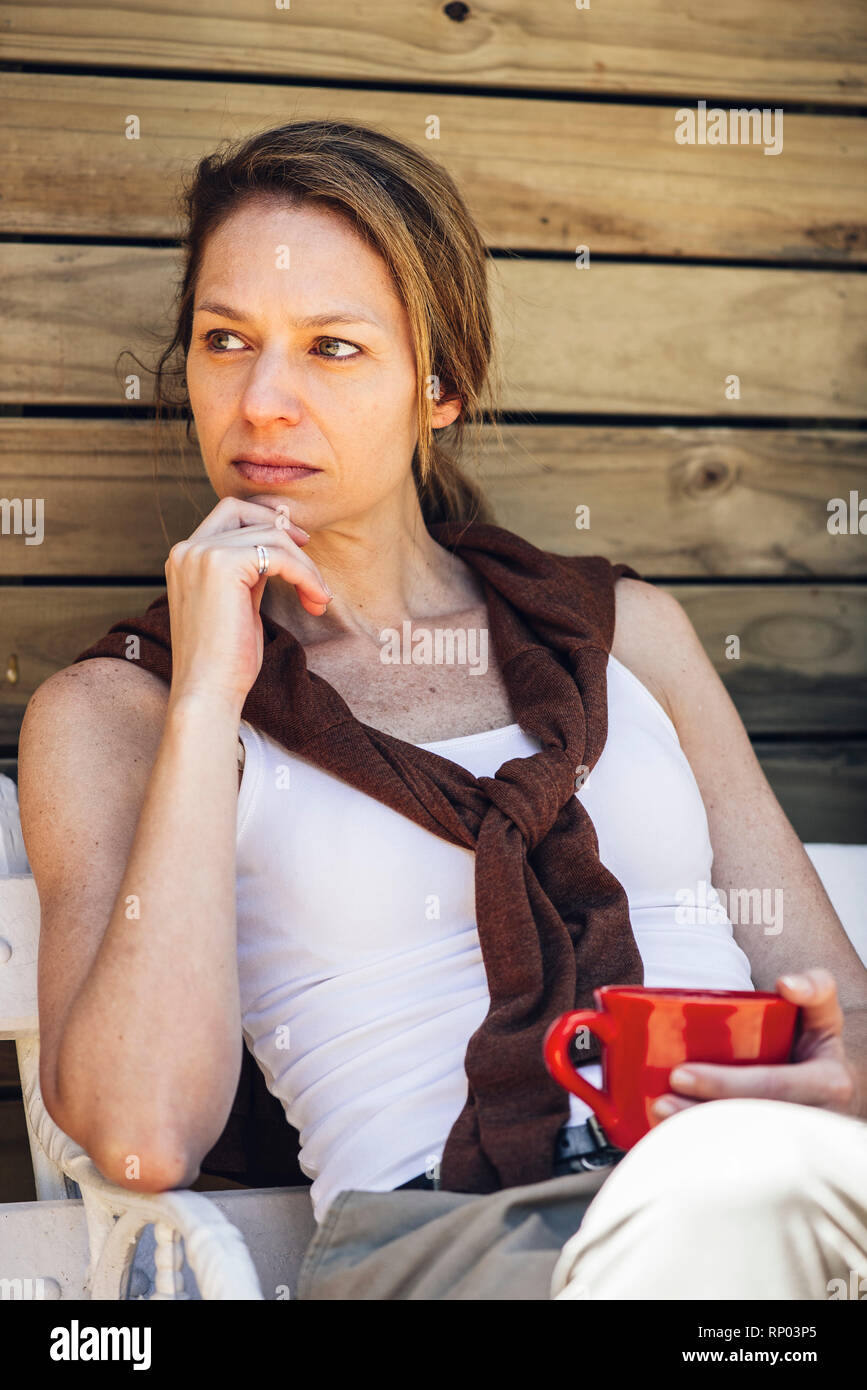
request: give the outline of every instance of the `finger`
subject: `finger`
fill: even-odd
[[[294,587],[303,606],[315,616],[322,616],[332,597],[312,563],[279,528],[252,528],[225,533],[206,541],[200,541],[185,549],[184,560],[201,559],[206,556],[232,566],[234,573],[243,574],[256,600],[260,600],[267,577],[278,576]],[[259,575],[259,560],[256,548],[256,538],[269,549],[269,569],[265,575]]]
[[[651,1104],[649,1116],[652,1129],[674,1114],[703,1102],[696,1100],[689,1100],[670,1093],[659,1097]]]
[[[285,501],[278,504],[276,509],[277,515],[274,524],[286,530],[299,545],[305,545],[312,539],[309,532],[292,521],[288,505]]]
[[[283,530],[299,545],[307,545],[312,538],[308,532],[292,521],[288,504],[284,501],[280,501],[273,509],[267,508],[269,512],[277,513],[273,518],[273,524]],[[256,522],[242,522],[239,529],[243,531]]]
[[[258,569],[258,556],[255,552],[256,545],[260,544],[268,547],[270,553],[276,548],[286,549],[297,558],[298,563],[308,572],[311,578],[324,593],[326,599],[330,600],[333,596],[314,562],[300,550],[296,548],[290,536],[278,523],[270,526],[246,526],[233,531],[223,533],[211,540],[208,548],[239,549],[252,548]],[[269,569],[268,574],[273,573],[273,564]]]
[[[817,1058],[793,1064],[728,1066],[724,1065],[698,1064],[674,1068],[669,1077],[669,1085],[673,1092],[701,1100],[747,1097],[783,1100],[812,1105],[829,1105],[835,1103],[839,1094],[838,1084],[841,1061],[831,1058]]]
[[[829,1035],[842,1035],[844,1016],[838,999],[836,982],[832,973],[823,967],[815,967],[797,974],[779,976],[776,982],[777,992],[801,1008],[800,1033],[819,1033]]]
[[[210,537],[248,525],[274,524],[274,514],[280,506],[285,507],[285,500],[270,494],[263,494],[253,498],[240,498],[232,496],[223,497],[189,536],[190,541]],[[292,524],[293,534],[301,530]]]
[[[257,612],[261,603],[262,593],[268,577],[279,576],[293,586],[303,607],[314,616],[323,616],[333,596],[313,563],[298,549],[281,530],[256,530],[251,534],[264,537],[259,543],[266,546],[268,551],[268,568],[265,574],[259,575],[259,558],[254,542],[250,561],[261,587],[258,597]],[[238,532],[238,538],[223,538],[215,544],[227,549],[232,549],[249,544],[247,537]]]

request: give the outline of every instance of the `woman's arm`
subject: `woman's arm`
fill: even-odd
[[[21,731],[19,782],[22,828],[42,907],[39,961],[40,1081],[46,1107],[65,1132],[82,1145],[107,1177],[134,1190],[156,1191],[194,1182],[201,1156],[216,1142],[226,1122],[239,1077],[242,1043],[236,958],[235,853],[237,801],[237,734],[240,713],[223,696],[171,699],[165,683],[129,662],[95,658],[57,673],[34,692]]]
[[[311,537],[290,521],[286,505],[271,494],[249,499],[223,496],[188,539],[173,545],[165,565],[172,640],[171,688],[132,661],[93,658],[60,671],[35,691],[22,725],[19,782],[22,829],[41,904],[39,991],[42,1093],[49,1111],[110,1179],[149,1191],[193,1182],[201,1159],[222,1133],[238,1082],[242,1051],[236,945],[237,738],[242,709],[261,668],[265,638],[259,608],[269,574],[292,586],[306,611],[322,615],[330,597],[318,568],[300,549]],[[267,545],[271,566],[260,573],[258,547]]]
[[[782,975],[798,975],[817,966],[830,973],[842,1011],[842,1040],[856,1087],[850,1103],[840,1103],[846,1084],[835,1067],[829,1073],[828,1104],[835,1102],[831,1092],[839,1080],[837,1107],[867,1118],[867,971],[837,916],[819,876],[766,779],[736,709],[683,608],[672,595],[640,581],[621,579],[616,585],[617,621],[621,644],[631,655],[623,658],[668,709],[704,801],[713,851],[713,885],[724,897],[737,942],[750,961],[752,979],[757,989],[775,990]],[[819,994],[814,996],[818,1028],[827,1032],[836,1003],[818,982]],[[706,1067],[707,1075],[728,1069]],[[807,994],[797,999],[807,1005]]]

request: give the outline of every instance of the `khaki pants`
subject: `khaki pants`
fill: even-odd
[[[482,1195],[408,1190],[382,1193],[348,1190],[337,1195],[304,1256],[297,1293],[299,1299],[473,1300],[766,1299],[817,1300],[851,1296],[853,1288],[867,1299],[867,1122],[805,1105],[754,1099],[734,1099],[700,1103],[657,1126],[614,1167]]]

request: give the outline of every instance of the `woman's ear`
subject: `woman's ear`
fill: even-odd
[[[446,427],[454,422],[462,412],[462,402],[459,396],[454,396],[444,397],[434,403],[432,410],[431,421],[433,430]]]

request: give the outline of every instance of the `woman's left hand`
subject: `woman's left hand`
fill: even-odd
[[[670,1091],[652,1106],[651,1128],[672,1114],[707,1100],[740,1097],[756,1097],[811,1105],[845,1114],[854,1114],[857,1094],[856,1074],[846,1055],[842,1038],[843,1014],[837,996],[835,978],[826,968],[814,968],[797,975],[777,977],[775,991],[800,1007],[801,1013],[790,1063],[769,1065],[730,1065],[687,1063],[674,1069],[669,1076]],[[665,1111],[658,1108],[665,1103],[671,1108]]]

